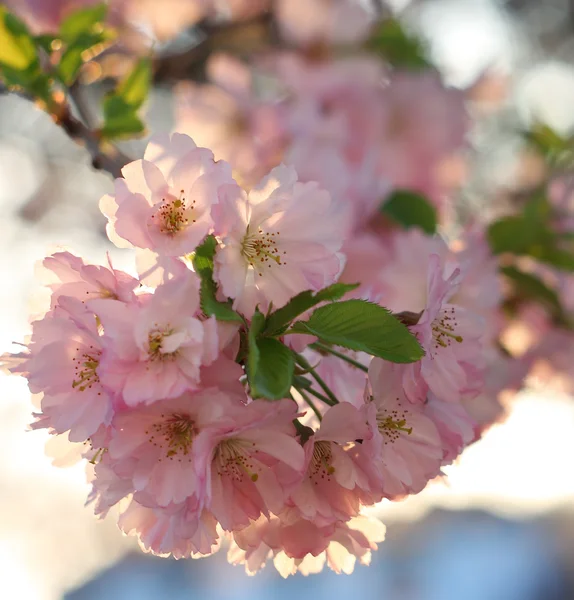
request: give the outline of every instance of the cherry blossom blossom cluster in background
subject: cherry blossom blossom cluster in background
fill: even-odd
[[[283,1],[274,6],[283,36],[292,44],[316,51],[269,51],[248,64],[223,55],[213,56],[207,65],[208,83],[180,82],[174,94],[178,133],[153,135],[142,159],[125,165],[113,192],[100,200],[110,241],[134,255],[136,278],[109,265],[93,266],[65,250],[44,259],[42,277],[51,290],[51,308],[32,323],[32,334],[23,352],[3,357],[11,372],[26,377],[39,406],[33,425],[67,441],[69,452],[86,461],[92,489],[88,502],[99,518],[113,510],[123,533],[136,535],[145,551],[182,558],[211,555],[227,540],[229,560],[254,574],[270,559],[282,575],[317,572],[326,564],[337,572],[351,572],[357,559],[365,565],[385,535],[381,522],[362,513],[365,507],[419,493],[502,415],[501,395],[518,390],[540,356],[556,371],[568,370],[557,345],[572,342],[552,312],[531,301],[508,309],[510,295],[503,285],[499,255],[488,242],[487,224],[478,218],[470,225],[452,226],[452,196],[464,178],[464,156],[470,125],[464,92],[446,87],[436,70],[399,71],[372,54],[356,52],[337,58],[324,50],[331,43],[354,43],[367,36],[373,16],[356,2]],[[422,194],[451,233],[448,241],[424,227],[403,228],[381,208],[400,189]],[[187,24],[225,6],[233,18],[248,18],[269,8],[265,2],[172,2],[188,14]],[[529,271],[551,282],[567,310],[572,275],[530,261]],[[70,7],[63,2],[28,2],[40,31]],[[572,185],[568,177],[553,181],[549,196],[557,215],[567,214]],[[505,335],[518,326],[531,343],[526,350],[504,345]],[[348,329],[335,319],[338,306],[352,311]],[[569,221],[557,217],[554,228],[572,230]],[[379,317],[390,327],[378,329]]]

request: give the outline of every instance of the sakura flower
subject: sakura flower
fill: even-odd
[[[114,269],[109,260],[109,268],[95,265],[85,264],[83,260],[68,252],[58,252],[44,259],[42,265],[44,270],[43,277],[46,283],[52,289],[52,309],[56,306],[61,296],[70,296],[83,301],[95,298],[110,298],[128,302],[134,299],[134,289],[140,284],[137,280],[126,273]]]
[[[61,299],[62,305],[51,312],[42,320],[34,322],[31,341],[28,352],[21,355],[10,371],[26,375],[31,393],[42,393],[41,410],[32,428],[49,428],[52,432],[61,434],[69,431],[69,441],[81,442],[89,438],[100,426],[109,424],[113,414],[112,399],[101,383],[97,371],[101,359],[102,347],[94,315],[85,309],[80,301],[67,297]]]
[[[282,110],[278,104],[259,97],[256,91],[256,77],[245,64],[228,56],[214,55],[207,61],[207,74],[212,84],[200,84],[193,82],[182,82],[175,87],[175,106],[178,131],[192,135],[197,143],[209,148],[213,151],[216,160],[224,160],[230,163],[235,178],[243,185],[253,186],[279,162],[284,141]]]
[[[121,394],[126,404],[130,406],[180,396],[185,390],[199,387],[200,367],[211,363],[218,355],[217,327],[213,318],[203,322],[195,317],[199,307],[198,278],[189,271],[185,277],[171,280],[157,288],[154,294],[137,303],[126,304],[111,300],[92,300],[87,303],[95,312],[103,325],[106,349],[98,372],[105,386]]]
[[[143,550],[161,556],[172,556],[177,559],[188,558],[196,558],[214,553],[219,549],[219,535],[217,531],[217,523],[214,517],[205,509],[198,516],[196,507],[187,502],[162,508],[158,507],[146,507],[133,500],[121,514],[118,521],[119,528],[127,535],[136,535]]]
[[[276,168],[256,187],[248,194],[235,185],[222,188],[220,202],[214,212],[217,216],[217,232],[222,240],[222,246],[216,253],[214,275],[224,295],[234,299],[234,308],[250,316],[257,305],[264,312],[271,303],[277,308],[283,306],[296,294],[305,290],[318,290],[336,281],[343,265],[343,256],[338,252],[341,246],[344,224],[340,218],[332,213],[330,196],[313,183],[298,183],[296,172],[291,168],[283,166]]]
[[[204,473],[207,480],[207,506],[225,530],[229,531],[247,526],[251,520],[257,519],[261,514],[268,515],[270,511],[279,512],[284,506],[288,488],[301,478],[304,467],[304,452],[294,436],[295,431],[292,422],[296,415],[297,406],[292,400],[284,400],[271,403],[257,400],[245,406],[232,407],[225,414],[232,421],[231,427],[224,419],[208,429],[196,442],[198,472]]]
[[[123,178],[115,179],[115,194],[101,198],[100,207],[109,220],[107,230],[111,240],[118,245],[152,250],[159,254],[169,256],[183,256],[193,251],[213,226],[211,207],[217,200],[218,186],[232,181],[229,165],[221,162],[215,164],[211,150],[197,147],[190,137],[175,133],[171,138],[167,136],[159,136],[148,145],[144,155],[144,159],[130,163],[122,169]]]
[[[185,394],[178,398],[155,403],[150,406],[124,411],[116,415],[112,423],[111,437],[108,447],[108,455],[112,469],[119,478],[130,480],[137,497],[148,498],[160,507],[194,500],[198,510],[205,497],[205,475],[199,474],[195,466],[195,451],[199,434],[207,427],[220,419],[221,427],[230,426],[229,419],[223,417],[237,399],[215,388],[208,388],[192,394]]]
[[[277,7],[277,17],[279,26],[282,33],[289,41],[304,45],[323,42],[333,44],[347,44],[359,41],[367,34],[374,17],[365,5],[355,0],[316,0],[310,3],[303,0],[279,0]]]
[[[484,364],[481,339],[483,332],[481,321],[477,316],[461,307],[448,302],[457,290],[459,283],[460,272],[457,268],[448,278],[444,278],[442,262],[438,255],[431,255],[429,262],[427,304],[417,324],[411,327],[411,331],[416,335],[426,354],[419,362],[395,368],[403,373],[402,381],[406,396],[412,402],[423,401],[430,389],[439,399],[454,402],[460,401],[464,395],[476,395],[484,384],[483,374]]]
[[[429,71],[420,73],[396,73],[389,80],[381,97],[381,107],[385,114],[381,131],[381,152],[380,156],[382,172],[392,183],[394,187],[419,191],[438,206],[443,206],[450,192],[460,184],[461,175],[449,173],[449,166],[453,160],[465,147],[469,121],[464,102],[464,96],[461,91],[445,87],[438,74]]]
[[[349,403],[341,403],[330,408],[324,415],[319,430],[307,440],[304,446],[306,465],[306,473],[304,479],[291,494],[290,501],[300,512],[302,517],[319,525],[326,525],[339,521],[346,521],[357,515],[361,507],[362,489],[368,487],[367,477],[361,470],[360,465],[353,460],[353,455],[345,450],[346,445],[369,436],[365,416]]]
[[[361,450],[371,458],[373,481],[373,490],[378,484],[381,497],[392,498],[420,492],[430,480],[439,474],[443,458],[443,446],[439,432],[433,422],[425,413],[423,404],[413,404],[408,401],[402,389],[400,378],[392,369],[392,365],[375,357],[369,366],[369,379],[372,390],[372,395],[367,403],[368,416],[373,438],[364,441]],[[365,459],[362,464],[368,465],[369,461]]]
[[[339,523],[319,528],[315,523],[300,519],[295,512],[286,511],[278,517],[272,516],[269,520],[262,517],[240,531],[234,532],[228,555],[228,561],[233,564],[244,564],[247,573],[251,575],[261,569],[269,558],[273,558],[274,566],[284,578],[298,571],[305,575],[320,572],[325,564],[335,572],[352,573],[357,557],[362,564],[369,564],[371,550],[377,550],[377,542],[383,542],[385,535],[385,527],[376,519],[363,516],[356,517],[345,523]]]

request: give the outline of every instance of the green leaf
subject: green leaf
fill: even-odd
[[[58,37],[54,35],[43,34],[34,37],[35,43],[43,49],[46,53],[51,54],[53,50],[52,44]]]
[[[550,288],[540,279],[534,275],[522,271],[512,266],[501,267],[501,272],[511,280],[515,288],[517,295],[521,300],[527,298],[540,303],[545,306],[553,317],[563,322],[568,320],[561,305],[559,298],[556,292]]]
[[[145,131],[145,126],[136,113],[145,100],[149,91],[151,79],[151,63],[149,59],[142,59],[137,64],[127,78],[119,84],[116,90],[105,97],[103,106],[104,116],[104,125],[102,129],[102,136],[110,139],[140,134]]]
[[[268,316],[265,329],[265,333],[269,335],[279,335],[292,321],[292,320],[309,309],[324,301],[335,301],[340,299],[348,292],[357,288],[360,284],[352,284],[336,283],[328,287],[315,293],[311,291],[305,291],[299,294],[290,300],[287,305],[275,311]]]
[[[392,65],[398,67],[415,70],[422,69],[427,69],[432,66],[426,56],[427,52],[423,41],[415,36],[406,32],[399,20],[392,19],[388,19],[382,22],[374,34],[367,42],[367,48],[372,51],[382,54],[385,59]]]
[[[258,338],[256,342],[258,356],[257,367],[250,380],[250,393],[253,398],[264,398],[272,400],[277,400],[288,397],[293,379],[295,362],[292,352],[283,344],[279,340],[271,338]]]
[[[62,23],[59,34],[62,40],[69,44],[74,43],[78,37],[85,33],[92,32],[96,29],[101,29],[101,23],[105,20],[107,13],[107,5],[103,3],[76,11],[66,18]]]
[[[0,6],[0,66],[8,68],[17,71],[23,72],[38,65],[38,59],[34,40],[24,23],[8,12],[6,8]]]
[[[125,80],[121,82],[117,89],[116,94],[122,98],[124,102],[135,109],[140,108],[146,99],[148,95],[151,83],[152,72],[150,59],[144,58],[139,61]]]
[[[436,209],[420,194],[406,190],[395,190],[384,203],[381,207],[381,212],[402,226],[406,229],[417,227],[421,229],[426,233],[430,235],[436,233],[437,221]]]
[[[119,96],[112,95],[104,98],[103,106],[104,118],[104,125],[101,130],[101,135],[107,139],[113,139],[131,136],[141,134],[145,131],[145,125],[138,116],[136,110],[128,104]]]
[[[108,29],[97,33],[83,32],[77,37],[73,43],[69,44],[63,52],[59,63],[57,66],[57,72],[60,79],[65,85],[71,85],[75,80],[82,66],[86,60],[85,53],[96,46],[105,42],[110,39]]]
[[[525,254],[532,245],[537,243],[537,241],[540,237],[539,227],[533,227],[521,216],[513,216],[503,218],[496,222],[490,225],[487,233],[490,246],[493,253],[498,254],[505,252],[511,252],[517,254]]]
[[[385,308],[363,300],[352,299],[323,306],[316,309],[308,320],[296,322],[290,331],[297,333],[306,333],[314,335],[324,342],[367,353],[396,363],[408,363],[417,361],[424,355],[424,351],[414,335]]]
[[[252,318],[248,334],[248,356],[246,370],[250,386],[254,385],[255,378],[259,367],[260,354],[257,342],[257,338],[263,328],[265,321],[264,316],[257,307]]]
[[[217,242],[214,237],[210,235],[204,241],[196,250],[192,260],[194,269],[201,279],[200,296],[200,302],[202,311],[208,316],[214,316],[219,321],[243,322],[241,316],[232,309],[230,302],[221,302],[216,299],[217,287],[213,279],[213,259],[217,246]]]

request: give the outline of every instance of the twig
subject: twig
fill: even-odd
[[[332,348],[321,343],[322,342],[317,342],[311,345],[311,349],[317,349],[318,351],[328,353],[339,358],[343,360],[368,374],[368,367],[344,354],[335,350]]]
[[[321,377],[317,374],[315,370],[302,355],[294,352],[295,359],[298,364],[309,372],[311,376],[315,379],[317,383],[322,389],[330,401],[323,400],[328,404],[332,406],[338,404],[338,400],[334,394]]]

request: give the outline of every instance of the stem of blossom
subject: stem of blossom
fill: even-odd
[[[316,372],[315,370],[303,356],[299,354],[294,352],[295,359],[298,364],[305,369],[315,379],[317,383],[322,389],[325,393],[329,400],[329,402],[325,402],[331,406],[340,403],[336,397],[332,391],[323,380]]]
[[[316,391],[315,389],[311,388],[307,388],[306,391],[310,394],[316,397],[316,398],[329,405],[332,405],[331,400],[322,394]]]
[[[307,395],[303,389],[299,387],[295,388],[300,395],[313,411],[317,417],[319,421],[322,421],[322,416],[320,412],[314,403]]]
[[[357,368],[368,374],[368,367],[342,353],[337,351],[330,347],[321,343],[322,342],[317,342],[309,346],[313,349],[323,352],[328,353],[341,359],[347,362]]]

